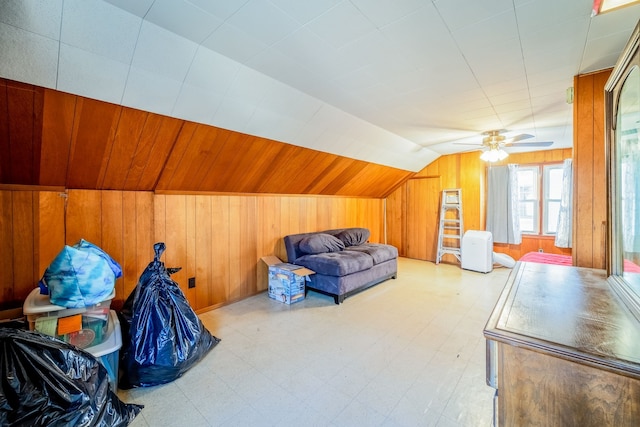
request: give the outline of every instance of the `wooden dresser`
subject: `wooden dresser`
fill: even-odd
[[[487,383],[496,389],[494,409],[494,423],[500,426],[617,426],[640,426],[640,323],[611,290],[605,270],[519,262],[512,272],[484,331],[487,342]]]

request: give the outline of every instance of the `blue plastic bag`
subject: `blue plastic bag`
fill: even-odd
[[[49,294],[51,303],[57,305],[68,308],[81,308],[94,305],[107,299],[113,291],[116,279],[122,276],[122,270],[119,264],[97,246],[83,239],[71,247],[66,245],[54,259],[45,271],[40,283],[41,293]]]

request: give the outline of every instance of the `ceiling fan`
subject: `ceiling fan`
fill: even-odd
[[[485,135],[481,142],[473,143],[460,142],[454,144],[475,145],[479,145],[488,149],[481,154],[481,159],[492,162],[502,160],[509,155],[503,150],[503,147],[546,147],[552,145],[553,141],[545,141],[521,142],[524,140],[532,138],[535,136],[528,134],[519,134],[508,138],[502,134],[508,131],[504,129],[499,130],[494,130],[483,132],[482,135]]]
[[[502,134],[508,131],[504,129],[499,130],[492,130],[481,133],[485,135],[481,142],[476,143],[458,142],[454,144],[474,145],[478,145],[486,147],[490,149],[498,149],[505,146],[520,147],[545,147],[550,146],[554,143],[551,141],[522,142],[523,140],[533,138],[535,135],[525,134],[519,134],[508,138]]]

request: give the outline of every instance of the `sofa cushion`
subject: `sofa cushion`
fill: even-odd
[[[345,249],[344,243],[339,239],[331,235],[322,233],[316,233],[318,234],[313,234],[302,239],[299,243],[299,247],[301,251],[307,254],[317,254],[341,251]]]
[[[318,254],[306,255],[297,259],[296,264],[309,268],[318,274],[333,276],[342,276],[362,271],[373,267],[373,258],[366,253],[347,250],[337,252],[330,252]]]
[[[347,249],[350,251],[357,251],[365,253],[369,255],[373,258],[374,265],[393,259],[398,258],[398,252],[397,248],[391,245],[381,244],[366,243],[358,246],[352,246]]]
[[[342,231],[334,235],[343,242],[346,247],[353,246],[357,246],[362,244],[366,242],[370,236],[370,231],[366,228],[349,228]]]

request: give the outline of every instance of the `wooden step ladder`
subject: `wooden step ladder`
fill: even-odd
[[[441,200],[441,207],[439,221],[438,244],[436,264],[439,264],[445,254],[453,254],[461,263],[461,249],[463,230],[463,221],[462,208],[461,189],[446,189],[442,191]]]

